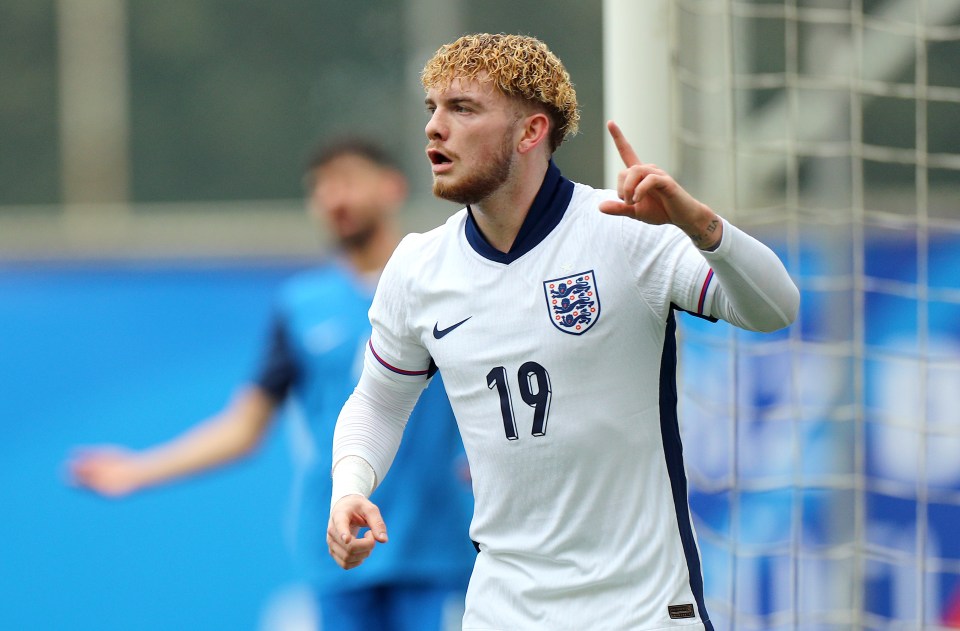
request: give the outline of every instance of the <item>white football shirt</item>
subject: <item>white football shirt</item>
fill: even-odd
[[[772,331],[792,323],[799,309],[799,292],[774,252],[724,221],[722,241],[714,252],[700,252],[675,226],[659,227],[599,213],[598,203],[615,195],[566,181],[552,163],[509,254],[487,245],[466,208],[433,232],[406,237],[386,267],[370,312],[373,332],[360,382],[342,409],[334,435],[334,460],[371,467],[378,481],[386,475],[416,397],[435,368],[442,370],[471,464],[477,506],[470,532],[481,548],[470,585],[463,629],[479,631],[650,630],[672,627],[713,630],[703,606],[699,557],[688,509],[679,430],[676,416],[674,307],[726,320],[747,330]]]
[[[684,626],[711,629],[704,610],[699,556],[688,508],[676,409],[673,305],[693,313],[710,314],[716,282],[705,258],[679,229],[604,215],[596,207],[615,193],[568,182],[552,166],[510,255],[497,252],[482,239],[466,208],[429,233],[407,236],[383,273],[370,315],[373,329],[370,348],[381,369],[417,380],[439,367],[459,424],[473,474],[475,513],[470,532],[480,549],[468,594],[464,630],[634,630]]]

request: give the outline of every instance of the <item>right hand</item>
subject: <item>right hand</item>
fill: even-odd
[[[330,554],[341,568],[348,570],[358,566],[371,554],[376,544],[388,542],[385,524],[377,506],[361,495],[347,495],[337,501],[332,508],[328,524],[327,541]],[[358,538],[359,530],[364,527],[370,528],[363,536]]]
[[[72,482],[108,497],[122,497],[139,489],[143,484],[139,459],[136,453],[120,447],[107,446],[81,449],[68,463],[68,469]]]
[[[653,225],[672,224],[680,228],[691,238],[698,248],[710,249],[718,244],[721,238],[723,225],[721,220],[712,209],[696,199],[680,186],[673,177],[655,165],[642,163],[635,151],[617,124],[609,120],[607,127],[625,167],[618,175],[617,193],[620,201],[609,200],[599,203],[599,209],[606,214],[625,216]]]

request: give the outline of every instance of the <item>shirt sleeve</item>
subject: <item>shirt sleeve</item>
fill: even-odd
[[[638,289],[646,302],[664,320],[669,310],[674,307],[710,319],[722,319],[734,325],[748,330],[768,332],[783,328],[794,321],[799,307],[799,291],[776,254],[764,244],[724,220],[721,243],[714,251],[699,250],[680,229],[670,225],[652,226],[626,218],[622,232],[631,268],[637,276]]]
[[[274,401],[279,402],[284,400],[299,376],[299,365],[291,341],[285,318],[278,310],[274,315],[270,326],[266,346],[252,383],[267,393]]]
[[[357,456],[370,464],[374,471],[377,485],[384,479],[398,450],[407,421],[420,395],[428,383],[427,379],[413,379],[385,368],[372,352],[372,348],[368,346],[363,371],[357,386],[344,405],[338,418],[334,434],[332,460],[335,470],[337,462],[349,456]]]
[[[357,386],[343,407],[337,421],[333,444],[334,469],[339,461],[349,456],[361,457],[374,469],[377,485],[384,479],[397,453],[407,421],[421,393],[433,375],[432,359],[409,324],[409,314],[418,307],[416,294],[412,292],[408,271],[411,258],[417,254],[416,241],[418,235],[408,235],[397,247],[381,275],[369,314],[373,331],[365,353],[363,372]]]
[[[799,291],[776,254],[764,244],[724,220],[722,240],[718,248],[712,252],[702,251],[702,255],[713,269],[717,287],[709,296],[709,302],[706,306],[707,312],[741,328],[754,331],[771,332],[787,326],[795,320],[799,307]]]
[[[407,263],[416,253],[417,235],[408,235],[400,244],[389,261],[381,276],[369,314],[372,328],[371,341],[369,347],[373,357],[382,367],[400,377],[423,381],[433,375],[431,358],[418,336],[409,324],[409,314],[418,307],[418,297],[411,289],[409,274],[405,273],[411,266]]]
[[[671,309],[676,307],[697,315],[711,318],[709,311],[713,292],[712,283],[713,274],[709,264],[690,240],[680,229],[670,225],[652,225],[643,223],[631,218],[622,218],[621,235],[630,270],[635,276],[638,290],[644,302],[665,322]]]

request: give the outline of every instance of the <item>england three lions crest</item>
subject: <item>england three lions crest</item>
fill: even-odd
[[[600,316],[600,304],[595,275],[592,270],[560,278],[549,280],[543,283],[550,321],[561,331],[574,335],[581,335],[591,328]]]

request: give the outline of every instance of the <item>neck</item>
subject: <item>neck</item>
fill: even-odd
[[[549,163],[539,161],[529,164],[522,162],[518,165],[518,173],[488,198],[470,206],[478,227],[491,246],[504,253],[509,252],[522,226],[545,177]]]

